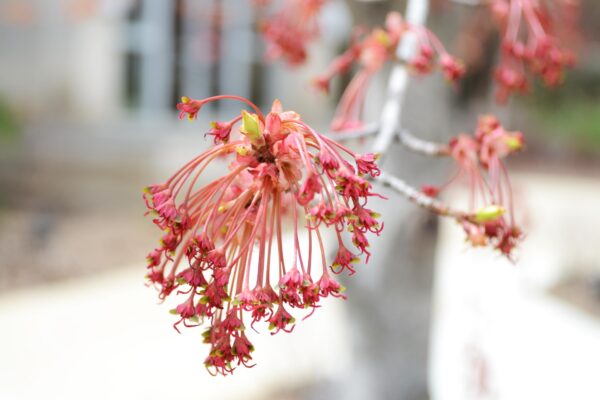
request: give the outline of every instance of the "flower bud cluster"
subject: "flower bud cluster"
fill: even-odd
[[[272,16],[262,22],[261,27],[261,31],[267,45],[267,58],[272,59],[276,59],[280,58],[286,61],[289,65],[296,66],[305,62],[307,58],[307,46],[319,33],[317,21],[317,16],[326,0],[284,0],[279,10]]]
[[[576,61],[575,55],[570,47],[576,34],[573,15],[577,14],[578,2],[567,0],[495,0],[490,4],[492,13],[501,29],[502,43],[500,63],[495,73],[495,79],[499,87],[496,95],[498,102],[505,102],[511,94],[527,94],[531,88],[532,77],[538,76],[546,87],[555,87],[563,82],[566,70],[573,67]]]
[[[171,312],[179,317],[174,327],[205,324],[204,341],[212,346],[204,365],[213,373],[231,373],[236,365],[251,366],[253,346],[246,335],[245,328],[259,322],[265,322],[273,334],[280,331],[291,332],[295,325],[294,309],[307,309],[312,313],[327,296],[344,298],[343,288],[330,274],[346,271],[353,275],[360,254],[369,256],[369,234],[379,234],[384,226],[377,221],[378,215],[366,206],[370,196],[376,196],[367,177],[380,174],[374,154],[359,155],[313,130],[293,111],[284,111],[277,100],[266,117],[250,102],[241,98],[253,109],[253,113],[245,111],[231,121],[214,123],[208,134],[214,136],[215,145],[186,164],[165,182],[146,187],[144,199],[155,224],[163,233],[159,246],[148,255],[148,281],[157,288],[161,299],[175,297],[181,301]],[[179,107],[183,115],[194,118],[205,103],[220,99],[241,99],[234,96],[218,96],[202,100],[183,99]],[[205,171],[218,159],[230,158],[229,171],[211,182],[203,181]],[[323,240],[324,230],[331,230],[337,239],[338,249],[334,260],[327,261]],[[289,227],[294,251],[284,250],[284,235],[287,220],[292,221]],[[351,238],[351,244],[345,244],[341,236],[346,230]],[[301,235],[307,244],[301,245]]]
[[[497,118],[491,115],[485,115],[480,118],[474,135],[461,134],[452,139],[449,144],[450,155],[457,164],[457,171],[453,178],[440,187],[427,185],[422,190],[426,195],[434,197],[453,183],[463,178],[469,183],[469,212],[458,219],[467,234],[467,241],[474,246],[492,246],[510,259],[515,247],[523,237],[522,232],[515,222],[513,211],[512,191],[507,170],[502,160],[525,147],[522,133],[509,131],[503,128]]]
[[[448,53],[440,41],[432,32],[425,28],[407,23],[398,12],[390,12],[387,16],[384,28],[376,28],[366,34],[360,32],[356,33],[349,48],[332,62],[326,72],[315,79],[316,86],[325,92],[329,91],[330,82],[334,77],[346,72],[356,63],[359,69],[345,90],[340,102],[331,126],[332,130],[339,131],[357,129],[363,125],[362,114],[365,98],[371,78],[389,61],[394,60],[407,63],[412,71],[419,74],[429,74],[438,67],[448,81],[455,82],[462,77],[465,71],[462,63]],[[420,51],[412,60],[398,60],[396,53],[399,42],[406,32],[411,32],[415,35],[418,42]]]

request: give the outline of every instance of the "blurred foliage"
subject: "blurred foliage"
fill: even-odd
[[[20,131],[21,125],[20,127],[19,119],[14,111],[7,102],[0,98],[0,140],[5,141],[13,140],[17,136]]]
[[[15,155],[15,147],[14,145],[22,129],[21,121],[14,109],[8,102],[1,98],[0,99],[0,160],[4,161],[5,156],[12,154]],[[0,171],[0,194],[0,212],[9,205],[9,198],[10,192],[4,183],[6,168],[4,164],[2,164],[2,171]],[[4,214],[0,213],[0,225],[2,222]]]
[[[575,148],[589,150],[600,151],[600,74],[596,71],[577,71],[570,74],[563,86],[554,90],[536,86],[534,95],[529,102],[535,119],[543,129],[545,133],[561,136],[566,139]]]

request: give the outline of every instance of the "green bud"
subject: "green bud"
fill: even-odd
[[[261,131],[260,130],[259,120],[257,114],[251,114],[242,109],[242,125],[239,131],[246,136],[250,141],[254,145],[261,145],[265,142]]]
[[[475,221],[478,223],[483,223],[495,221],[499,218],[505,213],[505,209],[503,207],[495,205],[491,205],[486,207],[481,208],[475,212]]]
[[[523,146],[523,142],[522,139],[516,136],[511,136],[506,138],[505,142],[508,147],[511,151],[516,151],[520,150]]]

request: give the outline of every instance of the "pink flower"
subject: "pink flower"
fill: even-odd
[[[492,221],[483,223],[479,223],[466,219],[462,221],[463,228],[467,235],[467,241],[474,246],[480,246],[491,245],[502,254],[512,261],[514,250],[523,239],[524,236],[520,228],[512,224],[503,218],[498,218]]]
[[[359,206],[355,206],[351,215],[356,218],[356,222],[353,226],[365,232],[369,231],[373,233],[379,234],[382,228],[376,218],[379,218],[379,214],[371,210],[364,207]]]
[[[311,201],[312,201],[316,194],[322,192],[322,187],[321,182],[319,176],[315,173],[311,173],[306,179],[300,189],[300,192],[298,196],[298,203],[303,206],[305,206]]]
[[[162,287],[166,286],[165,285],[165,281],[162,269],[158,269],[152,268],[146,275],[146,279],[147,279],[149,283],[154,284],[160,285]]]
[[[210,332],[209,341],[212,345],[210,353],[205,362],[205,366],[210,373],[214,375],[219,374],[225,375],[233,372],[234,368],[231,364],[236,358],[234,354],[229,335],[217,331],[215,332]]]
[[[238,360],[238,364],[242,364],[247,367],[251,367],[254,365],[249,365],[248,362],[253,359],[250,354],[254,351],[254,347],[250,341],[249,341],[244,333],[239,334],[241,335],[236,336],[233,344],[232,353]]]
[[[326,276],[329,261],[310,256],[305,246],[300,246],[300,236],[308,236],[313,250],[325,255],[321,232],[329,228],[338,235],[340,249],[333,263],[333,268],[354,270],[351,264],[360,261],[343,243],[340,232],[351,231],[357,249],[368,256],[366,232],[379,233],[382,227],[377,220],[377,214],[366,207],[369,198],[377,195],[362,174],[377,176],[376,155],[361,155],[320,134],[303,122],[297,113],[285,110],[277,100],[266,117],[255,105],[244,99],[233,96],[219,96],[203,100],[187,100],[181,108],[195,117],[202,104],[221,99],[235,99],[244,102],[253,112],[244,111],[224,125],[213,124],[214,146],[188,162],[164,183],[150,186],[145,191],[144,200],[154,217],[153,221],[162,232],[161,246],[149,254],[148,279],[159,291],[159,298],[189,296],[175,311],[181,318],[175,325],[202,322],[209,325],[204,340],[212,346],[205,363],[211,373],[231,373],[236,364],[249,366],[251,346],[241,332],[247,321],[254,330],[260,323],[267,323],[274,332],[292,330],[295,319],[287,310],[315,312],[324,296],[342,297],[340,285]],[[230,161],[228,171],[211,181],[204,180],[203,171],[217,159]],[[290,219],[293,249],[283,250],[284,219]],[[234,138],[228,133],[234,129],[241,134]],[[316,284],[313,275],[322,277]]]
[[[290,26],[287,21],[264,21],[262,28],[262,33],[267,43],[267,58],[270,59],[284,58],[289,64],[293,66],[301,64],[305,62],[307,56],[306,47],[306,40],[303,36],[301,31],[296,29],[294,26]]]
[[[442,69],[445,78],[451,82],[455,82],[462,78],[465,73],[465,69],[464,65],[453,57],[448,54],[445,54],[440,57],[440,65]]]
[[[435,51],[431,45],[427,43],[421,43],[418,55],[409,62],[409,66],[417,73],[423,75],[429,74],[433,70],[434,64]]]
[[[270,59],[282,58],[290,65],[295,66],[304,63],[307,57],[307,49],[308,43],[318,35],[317,16],[325,0],[284,0],[281,9],[272,16],[263,21],[261,30],[267,45],[267,57]]]
[[[373,177],[378,177],[381,173],[375,162],[379,159],[379,154],[368,153],[361,156],[357,157],[356,161],[359,173],[366,175],[370,175]]]
[[[483,246],[487,245],[488,241],[484,226],[476,224],[466,220],[461,223],[466,234],[466,239],[472,246],[477,247]]]
[[[184,303],[178,305],[175,310],[172,310],[171,313],[180,315],[182,318],[173,325],[175,329],[179,333],[178,325],[183,322],[184,326],[196,326],[194,325],[189,325],[187,321],[192,318],[196,316],[196,309],[194,305],[194,294],[192,293]]]
[[[226,259],[224,251],[220,249],[214,249],[207,253],[207,259],[208,263],[212,265],[215,269],[218,268],[223,268],[227,266],[227,259]]]
[[[187,115],[188,120],[192,120],[196,118],[198,113],[203,105],[201,101],[188,98],[189,97],[182,97],[181,102],[177,104],[177,109],[180,110],[179,117],[180,119],[184,119]]]
[[[240,306],[243,310],[247,311],[251,311],[258,302],[257,296],[252,290],[246,289],[236,295],[235,300],[235,304]]]
[[[434,198],[438,196],[440,190],[437,186],[431,185],[422,185],[421,188],[421,192],[430,197],[432,197]]]
[[[342,244],[339,248],[336,256],[331,267],[333,272],[337,274],[341,273],[344,269],[348,269],[351,276],[356,272],[352,264],[358,262],[359,258],[351,252]],[[339,270],[335,271],[337,267]]]
[[[530,85],[524,73],[511,68],[510,66],[502,65],[496,69],[495,76],[495,80],[500,85],[496,94],[496,98],[499,103],[505,103],[509,96],[513,93],[526,94],[530,90]]]
[[[177,275],[178,278],[182,279],[185,283],[190,285],[193,288],[206,286],[207,282],[203,274],[200,270],[196,269],[188,268]]]
[[[149,253],[147,257],[148,267],[154,267],[160,265],[161,261],[161,257],[162,253],[159,250],[155,249],[153,251]]]
[[[341,293],[346,289],[334,280],[326,273],[324,273],[317,283],[320,293],[324,297],[331,295],[334,297],[346,298],[347,297]]]
[[[155,209],[161,217],[167,220],[174,220],[178,214],[175,205],[174,199],[171,198],[166,201],[162,202],[159,206],[155,207]]]
[[[513,249],[524,239],[524,235],[520,228],[516,226],[508,225],[502,228],[501,234],[496,236],[498,242],[495,244],[495,248],[508,258],[512,260]]]
[[[206,134],[214,137],[214,144],[224,143],[228,143],[229,139],[233,125],[238,120],[234,119],[234,120],[227,122],[220,122],[216,121],[211,123],[211,128]]]
[[[276,311],[269,320],[269,329],[271,330],[275,329],[275,331],[270,334],[275,334],[282,330],[289,333],[293,330],[294,326],[295,319],[287,312],[281,303]],[[287,326],[292,324],[291,328]]]
[[[298,268],[292,268],[289,272],[282,276],[279,282],[279,286],[282,288],[287,288],[295,290],[302,284],[303,279],[299,272]]]
[[[339,162],[334,156],[332,152],[327,149],[322,149],[317,156],[320,163],[329,176],[332,177],[337,170],[340,166]]]
[[[514,221],[512,191],[508,174],[503,162],[505,157],[522,149],[524,145],[523,135],[519,132],[510,132],[505,130],[495,116],[485,115],[480,118],[474,135],[461,134],[449,141],[450,154],[457,162],[458,170],[452,179],[438,188],[437,192],[442,191],[461,178],[465,178],[469,186],[469,213],[459,220],[467,236],[467,241],[474,246],[481,246],[490,245],[511,259],[511,253],[523,236]]]
[[[293,307],[301,307],[302,303],[300,293],[300,288],[303,282],[303,279],[298,268],[293,267],[289,272],[282,276],[279,282],[280,294],[282,299]]]
[[[439,39],[430,31],[423,27],[411,25],[405,22],[400,14],[396,12],[390,12],[387,17],[385,27],[373,29],[370,33],[356,36],[347,51],[333,61],[326,72],[314,80],[315,84],[323,91],[328,91],[330,81],[336,76],[348,71],[353,64],[359,64],[359,69],[346,88],[340,101],[330,128],[335,131],[343,131],[359,129],[364,125],[362,116],[367,91],[372,77],[388,62],[396,59],[396,49],[405,32],[412,31],[415,35],[420,45],[420,53],[412,60],[403,60],[416,72],[422,74],[430,73],[436,64],[435,55],[439,56],[439,64],[445,77],[454,82],[464,75],[464,66],[447,52]]]
[[[160,241],[163,250],[165,250],[169,252],[173,252],[176,250],[180,243],[180,238],[171,232],[169,232],[163,236]]]
[[[357,247],[362,253],[367,255],[367,262],[370,256],[370,252],[366,249],[369,247],[369,243],[364,232],[355,228],[352,233],[352,241],[355,247]],[[347,267],[350,271],[350,275],[354,274],[354,271],[348,264]]]
[[[499,65],[496,70],[495,77],[498,87],[496,97],[499,102],[505,102],[510,95],[527,93],[531,85],[532,78],[538,76],[546,86],[553,87],[562,83],[567,68],[572,68],[575,62],[575,57],[571,50],[573,44],[577,42],[579,34],[574,22],[578,18],[573,18],[579,7],[578,2],[565,1],[556,3],[532,0],[495,0],[490,3],[491,11],[500,29],[502,37],[502,49]]]
[[[309,307],[313,307],[313,312],[317,305],[320,300],[321,296],[318,284],[315,284],[309,274],[305,274],[302,285],[299,289],[302,299],[302,305],[304,308]],[[308,316],[304,318],[305,320]]]
[[[208,305],[209,307],[214,308],[222,309],[224,301],[229,300],[229,298],[225,286],[216,284],[218,283],[211,281],[202,291],[203,297],[201,298],[201,302]]]
[[[164,184],[158,184],[154,185],[150,185],[144,189],[143,197],[145,201],[148,208],[152,209],[161,205],[172,198],[172,193],[169,187]]]
[[[227,317],[221,322],[221,327],[226,333],[236,336],[237,332],[244,329],[242,320],[236,315],[238,310],[233,309],[227,313]]]
[[[176,307],[176,312],[183,318],[189,318],[195,315],[195,308],[193,302],[193,296],[190,296],[187,301],[181,304]]]

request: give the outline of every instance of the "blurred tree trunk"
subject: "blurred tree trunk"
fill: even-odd
[[[437,232],[437,219],[393,193],[387,192],[388,201],[375,201],[372,208],[382,213],[381,220],[385,222],[384,235],[373,240],[372,256],[368,264],[360,268],[356,276],[345,281],[349,295],[348,303],[349,317],[352,328],[351,337],[355,357],[352,369],[330,388],[332,392],[323,397],[352,400],[428,400],[428,353],[432,304],[433,274]],[[492,103],[486,89],[474,103],[459,89],[453,90],[438,76],[430,78],[417,78],[410,81],[400,125],[427,139],[447,142],[450,136],[465,130],[474,130],[477,115]],[[386,158],[384,168],[418,187],[422,184],[443,182],[452,166],[448,160],[429,159],[407,152],[395,143]],[[382,25],[388,10],[405,10],[405,1],[349,1],[355,24],[365,26]],[[429,22],[439,22],[434,29],[452,51],[452,39],[457,36],[465,16],[469,16],[470,9],[451,13],[444,9],[440,18],[430,17]],[[381,79],[373,84],[377,87],[370,95],[371,101],[369,120],[377,120],[385,97],[387,74],[381,74]],[[487,88],[490,82],[488,77],[483,85]]]

